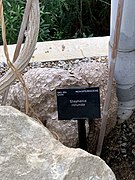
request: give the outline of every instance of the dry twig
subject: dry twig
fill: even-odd
[[[21,47],[23,41],[24,35],[26,29],[29,16],[30,9],[32,4],[32,0],[28,0],[30,1],[27,1],[24,13],[23,18],[21,25],[21,26],[18,38],[16,48],[14,54],[12,63],[13,62],[15,62],[19,55]],[[2,99],[2,105],[6,105],[6,103],[7,99],[10,86],[9,86],[3,94]],[[28,97],[25,98],[28,99]],[[26,101],[27,103],[27,100]],[[26,108],[27,110],[27,107]]]
[[[2,0],[0,0],[0,15],[2,30],[2,35],[4,50],[5,55],[7,60],[7,64],[12,70],[21,83],[23,87],[25,93],[26,101],[26,115],[28,112],[29,107],[28,98],[28,91],[27,89],[24,81],[21,74],[15,67],[11,62],[9,56],[7,44],[6,37],[6,28],[4,18],[3,11],[3,7]]]

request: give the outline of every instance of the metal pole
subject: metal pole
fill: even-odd
[[[78,121],[78,135],[79,143],[79,147],[84,150],[87,150],[87,146],[86,133],[85,120],[84,119],[80,119],[76,121]]]

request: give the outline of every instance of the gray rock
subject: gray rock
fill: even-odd
[[[3,180],[66,180],[116,180],[115,176],[112,171],[105,163],[103,160],[82,150],[78,149],[68,148],[63,145],[59,142],[53,138],[53,136],[45,127],[19,111],[11,107],[5,107],[0,107],[0,170],[0,179]]]

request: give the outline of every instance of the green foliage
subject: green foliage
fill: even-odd
[[[17,39],[21,23],[24,10],[25,2],[20,0],[13,0],[11,1],[3,0],[4,14],[5,21],[6,27],[6,32],[8,45],[9,44],[13,43],[12,44],[17,42]],[[0,44],[2,44],[1,31],[1,27],[0,30]]]
[[[40,29],[38,41],[54,40],[59,39],[76,38],[81,37],[100,36],[109,35],[109,31],[110,9],[110,0],[40,0],[40,12],[41,16],[40,21]],[[21,24],[22,16],[24,11],[25,1],[23,0],[3,0],[4,9],[4,13],[6,25],[7,33],[7,38],[8,44],[16,43],[19,30]],[[1,38],[1,30],[0,32],[0,36]],[[0,38],[0,44],[2,43]]]

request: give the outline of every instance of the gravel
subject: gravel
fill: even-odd
[[[0,63],[0,77],[2,77],[4,75],[8,68],[6,64],[7,63],[1,62]]]
[[[132,117],[128,120],[126,121],[122,124],[117,124],[116,126],[111,132],[105,139],[101,156],[112,169],[114,172],[117,178],[117,180],[135,180],[135,113],[133,113]],[[86,63],[90,61],[96,61],[100,62],[101,61],[106,64],[108,62],[108,58],[106,57],[94,57],[90,58],[76,59],[64,61],[44,62],[35,62],[29,63],[29,64],[27,68],[26,67],[23,73],[27,72],[29,69],[33,68],[42,67],[42,68],[46,67],[51,68],[51,67],[60,68],[67,70],[71,72],[73,71],[71,70],[75,68],[81,63]],[[5,63],[0,63],[0,77],[2,77],[8,69]]]
[[[40,62],[33,62],[29,63],[29,64],[25,69],[23,73],[27,72],[30,69],[41,67],[44,68],[44,67],[53,68],[51,67],[57,68],[61,68],[69,71],[73,70],[71,69],[74,68],[80,64],[85,62],[86,63],[90,61],[95,61],[99,62],[101,61],[105,63],[107,63],[107,61],[108,61],[106,56],[102,57],[96,57],[88,58],[78,59],[74,59],[63,61],[64,60],[56,61]],[[7,69],[8,69],[6,64],[4,62],[0,62],[0,77],[4,75],[5,71],[7,71]]]

